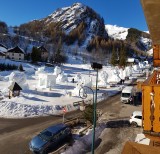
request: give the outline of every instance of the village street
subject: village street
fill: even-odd
[[[26,154],[30,153],[28,144],[32,137],[47,127],[55,123],[59,123],[62,122],[62,117],[58,116],[47,116],[49,117],[44,117],[25,119],[0,119],[0,129],[1,127],[0,136],[0,153],[11,154]],[[102,116],[103,120],[101,121],[106,121],[110,119],[123,118],[128,119],[132,112],[132,110],[135,110],[140,109],[140,105],[135,107],[129,104],[122,104],[120,101],[120,94],[116,95],[111,97],[110,96],[108,100],[102,102],[97,105],[97,108],[102,110],[103,114]],[[96,149],[97,153],[101,154],[101,151],[106,152],[113,148],[113,146],[107,146],[107,148],[106,149],[106,144],[112,144],[110,143],[105,142],[104,144],[105,140],[102,141],[104,142],[100,144],[100,148]],[[75,112],[68,113],[66,114],[66,118],[70,118],[74,117],[78,114],[80,114],[80,111],[73,111]],[[132,109],[128,110],[124,115],[123,109],[127,108],[128,106]],[[113,141],[115,146],[119,143],[118,139]],[[118,134],[114,133],[114,139],[115,139],[116,135],[118,136]],[[112,142],[112,140],[109,141]],[[133,128],[128,128],[131,129]],[[128,136],[130,135],[129,133]],[[107,138],[110,136],[106,137]]]

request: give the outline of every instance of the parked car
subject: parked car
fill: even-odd
[[[56,148],[61,141],[62,143],[65,139],[70,138],[71,138],[71,131],[70,127],[64,124],[56,124],[58,125],[54,125],[49,127],[41,132],[30,141],[29,146],[30,150],[34,153],[42,154],[46,154],[47,153],[51,151],[49,150]]]
[[[122,91],[121,96],[120,100],[121,98],[121,102],[125,103],[129,103],[133,101],[133,98],[134,90],[133,86],[126,86]]]
[[[130,116],[130,120],[129,120],[131,125],[134,127],[142,126],[142,111],[134,111],[131,117]]]

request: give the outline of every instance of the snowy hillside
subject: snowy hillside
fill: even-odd
[[[127,40],[127,36],[129,33],[129,29],[131,28],[118,27],[120,26],[114,25],[105,25],[105,28],[109,36],[110,37],[116,40],[116,39],[119,40]],[[138,48],[139,46],[142,50],[143,48],[143,51],[147,51],[150,50],[152,42],[150,38],[148,38],[148,36],[144,36],[146,35],[142,36],[140,35],[138,39],[138,43],[136,39],[135,42],[137,42],[136,45],[138,44]],[[136,30],[142,33],[146,33],[148,35],[149,33],[149,31],[146,31],[142,32],[138,30]]]
[[[128,35],[128,30],[129,28],[120,27],[116,25],[105,25],[105,28],[109,36],[112,38],[120,40],[125,40],[127,35]]]
[[[142,37],[141,36],[140,41],[145,47],[147,51],[148,50],[151,48],[151,43],[152,43],[151,39],[146,38]]]

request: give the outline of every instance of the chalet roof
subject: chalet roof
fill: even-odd
[[[43,46],[41,46],[37,48],[39,49],[39,50],[44,52],[48,52],[48,50]]]
[[[0,51],[0,56],[5,56],[5,53],[1,52]]]
[[[0,43],[0,47],[2,47],[6,49],[8,48],[4,45]]]
[[[7,47],[2,44],[0,44],[0,52],[7,52]]]
[[[15,82],[14,82],[7,88],[10,89],[12,91],[18,91],[23,89]]]
[[[18,53],[20,53],[24,54],[24,52],[20,47],[16,46],[16,47],[10,49],[6,52]]]
[[[160,10],[159,12],[160,5],[160,1],[158,0],[141,0],[141,2],[144,14],[146,18],[146,20],[148,27],[151,37],[152,41],[153,41],[153,45],[160,45],[160,27],[159,29],[160,25]]]

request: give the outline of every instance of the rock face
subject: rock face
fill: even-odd
[[[62,28],[67,34],[77,27],[81,22],[85,22],[86,26],[86,34],[88,34],[104,36],[106,35],[103,18],[101,18],[99,14],[98,14],[93,10],[87,6],[84,5],[80,3],[75,3],[71,6],[59,9],[57,9],[54,13],[43,19],[42,19],[46,26],[52,23],[53,22],[61,22],[62,24],[61,26]]]

